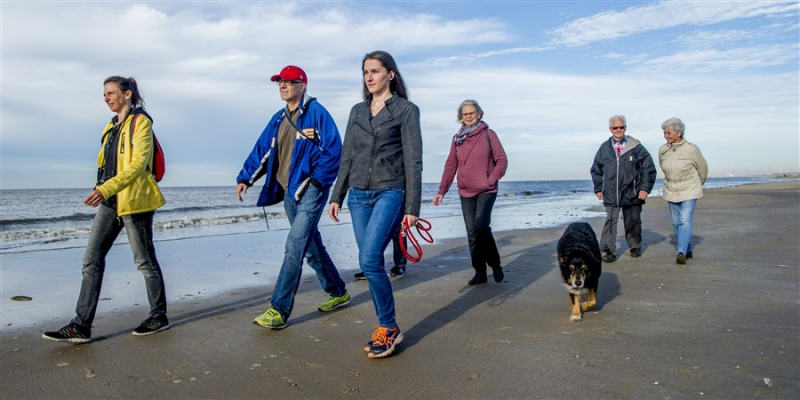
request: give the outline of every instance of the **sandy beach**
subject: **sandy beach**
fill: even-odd
[[[312,275],[303,280],[287,330],[269,331],[251,324],[252,319],[266,309],[272,288],[255,274],[252,285],[218,296],[203,296],[170,305],[171,330],[149,337],[133,337],[129,332],[143,319],[142,310],[119,312],[101,307],[92,332],[99,339],[85,346],[45,342],[40,334],[69,322],[69,313],[43,326],[3,330],[0,334],[0,398],[546,398],[569,399],[598,398],[759,398],[782,399],[800,398],[800,181],[793,180],[710,190],[696,205],[693,258],[685,266],[675,264],[674,241],[667,205],[660,197],[648,200],[643,212],[643,258],[630,258],[623,243],[617,252],[625,251],[617,262],[604,264],[596,308],[584,315],[583,323],[569,322],[568,297],[556,266],[555,247],[564,227],[495,232],[506,272],[506,281],[470,287],[466,283],[472,275],[465,238],[439,240],[425,247],[424,261],[409,267],[409,275],[393,280],[399,324],[406,337],[394,356],[370,361],[362,349],[377,322],[366,282],[354,282],[355,247],[341,248],[333,254],[353,298],[349,306],[332,313],[318,313],[315,306],[327,297]],[[225,280],[224,264],[280,255],[259,254],[258,249],[221,249],[216,238],[200,238],[158,245],[165,260],[171,246],[188,246],[209,262],[221,262],[217,279]],[[79,260],[80,250],[69,250],[61,255]],[[603,219],[588,219],[599,234]],[[58,300],[73,306],[76,294]],[[353,234],[350,225],[337,228],[344,234]],[[329,246],[337,246],[336,237],[325,238]]]

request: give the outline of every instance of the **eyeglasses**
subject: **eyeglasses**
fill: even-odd
[[[279,86],[286,86],[294,84],[299,84],[303,83],[302,81],[298,80],[279,80],[275,82]]]
[[[611,130],[625,130],[626,128],[626,126],[617,126],[613,127],[610,127]]]
[[[468,117],[477,116],[479,112],[475,111],[474,112],[462,113],[462,117]]]

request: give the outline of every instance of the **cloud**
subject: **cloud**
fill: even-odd
[[[481,59],[500,56],[511,55],[526,53],[535,53],[554,49],[552,46],[542,46],[540,47],[518,47],[494,50],[477,53],[470,52],[465,54],[461,53],[457,55],[444,57],[433,58],[417,63],[417,65],[434,66],[439,67],[455,63],[464,64],[474,62]]]
[[[689,50],[671,55],[651,58],[646,60],[636,60],[634,70],[639,73],[682,72],[704,73],[724,71],[741,71],[750,69],[784,65],[797,59],[798,44],[789,45],[773,45],[742,47],[728,50],[705,49],[697,50]]]
[[[675,1],[662,1],[657,3],[631,7],[621,11],[608,11],[575,20],[553,30],[553,44],[569,46],[581,46],[601,41],[619,38],[640,33],[686,25],[708,25],[738,19],[768,16],[783,16],[795,18],[798,8],[798,2],[723,1],[707,2]]]
[[[758,159],[798,161],[798,102],[797,45],[771,41],[769,34],[743,44],[743,29],[710,30],[693,46],[654,54],[623,54],[623,50],[599,47],[594,53],[530,41],[540,33],[513,26],[514,9],[501,16],[451,18],[445,5],[438,14],[425,7],[425,13],[384,3],[373,6],[365,3],[102,3],[3,3],[2,94],[2,187],[89,187],[93,182],[101,129],[112,115],[102,101],[102,79],[113,74],[137,76],[169,164],[165,186],[230,185],[269,117],[283,106],[269,77],[287,64],[301,65],[309,75],[309,90],[330,112],[343,131],[351,107],[361,100],[361,56],[371,50],[384,49],[395,55],[414,101],[421,109],[425,158],[424,181],[438,181],[452,135],[456,132],[455,109],[466,98],[477,99],[485,109],[487,122],[498,132],[512,160],[507,179],[584,179],[598,143],[608,136],[607,117],[617,113],[627,114],[632,132],[653,152],[661,143],[660,122],[674,115],[686,121],[690,138],[700,144],[714,171],[722,175],[733,157],[742,165],[731,165],[739,174],[758,169]],[[743,4],[748,11],[731,11],[725,17],[795,8],[775,3]],[[751,148],[754,130],[769,132],[779,149]],[[669,43],[688,43],[686,33],[658,36]],[[772,23],[774,33],[788,28],[780,21]],[[786,70],[769,67],[782,62],[792,69]],[[668,2],[637,7],[671,7]],[[747,157],[737,151],[748,148]],[[783,17],[778,11],[767,15]]]

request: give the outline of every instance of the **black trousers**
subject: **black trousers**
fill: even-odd
[[[465,197],[460,197],[463,217],[465,222],[467,233],[472,265],[478,275],[486,275],[487,266],[494,268],[500,267],[501,263],[499,253],[490,226],[492,209],[498,193],[485,193],[474,197],[469,198]]]

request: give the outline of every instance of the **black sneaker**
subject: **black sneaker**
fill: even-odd
[[[132,333],[135,336],[145,336],[153,334],[169,329],[170,327],[167,317],[164,315],[160,315],[162,316],[150,317],[143,321]]]
[[[468,285],[476,285],[486,283],[488,280],[486,275],[484,274],[476,274],[473,278],[468,281]]]
[[[497,266],[499,267],[493,268],[495,267],[492,268],[494,281],[498,283],[502,282],[504,278],[504,273],[502,267]]]
[[[354,278],[357,280],[366,280],[366,278],[364,272],[359,272],[354,274]]]
[[[606,262],[613,262],[617,260],[617,256],[616,256],[615,252],[609,250],[605,250],[605,254],[602,258],[603,261]]]
[[[395,265],[390,271],[390,275],[393,277],[401,277],[405,275],[406,274],[406,270],[405,266],[399,266]]]
[[[640,249],[636,248],[630,250],[630,256],[634,258],[638,258],[642,256]]]
[[[692,251],[688,251],[686,254],[686,258],[689,259],[693,258],[693,253]]]
[[[91,341],[91,329],[86,327],[81,326],[73,322],[57,331],[46,332],[41,336],[45,339],[57,342],[67,342],[79,344],[83,343],[87,343]]]

